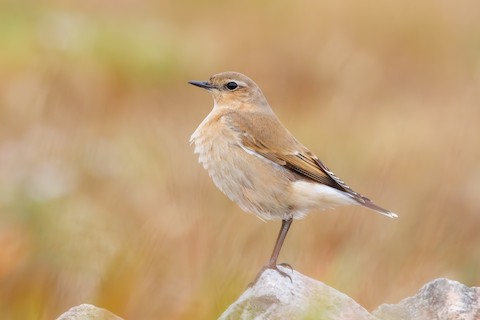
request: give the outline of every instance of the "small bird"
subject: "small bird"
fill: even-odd
[[[391,218],[398,217],[394,213],[375,204],[368,198],[354,191],[323,164],[316,156],[297,140],[282,124],[274,113],[259,87],[248,76],[235,72],[223,72],[212,76],[208,81],[189,81],[189,83],[209,91],[213,97],[214,103],[212,110],[191,136],[190,142],[195,144],[194,152],[199,155],[199,161],[207,171],[217,187],[243,210],[255,214],[263,220],[282,220],[282,225],[271,258],[259,275],[267,268],[277,270],[281,275],[288,276],[276,266],[280,251],[293,219],[302,219],[311,209],[320,210],[345,205],[358,205],[366,207]]]

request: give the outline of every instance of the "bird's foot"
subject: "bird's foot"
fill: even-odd
[[[293,269],[291,265],[287,263],[281,263],[279,264],[278,265],[278,266],[282,266],[282,267],[290,269],[293,274]],[[277,267],[277,271],[281,272],[280,269],[279,271]]]
[[[281,276],[286,277],[290,280],[291,283],[293,283],[291,276],[289,275],[285,272],[279,269],[278,266],[281,266],[290,269],[293,273],[293,269],[290,264],[284,263],[280,263],[282,264],[274,265],[267,265],[261,268],[261,269],[257,274],[253,282],[249,284],[248,288],[249,287],[253,287],[257,282],[265,270],[269,269],[274,270],[280,274]]]

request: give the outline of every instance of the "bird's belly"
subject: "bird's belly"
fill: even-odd
[[[245,211],[253,213],[265,220],[278,219],[286,219],[294,216],[297,212],[290,202],[288,194],[291,183],[291,173],[282,167],[266,159],[247,153],[235,140],[222,136],[222,139],[211,139],[199,138],[195,139],[195,151],[199,156],[199,161],[208,172],[217,187]]]

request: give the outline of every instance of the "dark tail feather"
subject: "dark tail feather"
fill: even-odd
[[[369,199],[365,197],[361,197],[363,198],[355,198],[356,201],[363,206],[373,210],[379,213],[389,217],[392,218],[396,218],[399,216],[398,215],[377,205],[374,203]]]

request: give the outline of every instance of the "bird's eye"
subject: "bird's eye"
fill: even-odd
[[[228,90],[232,91],[236,89],[237,87],[238,89],[238,85],[237,83],[232,81],[233,82],[228,82],[225,86]]]

